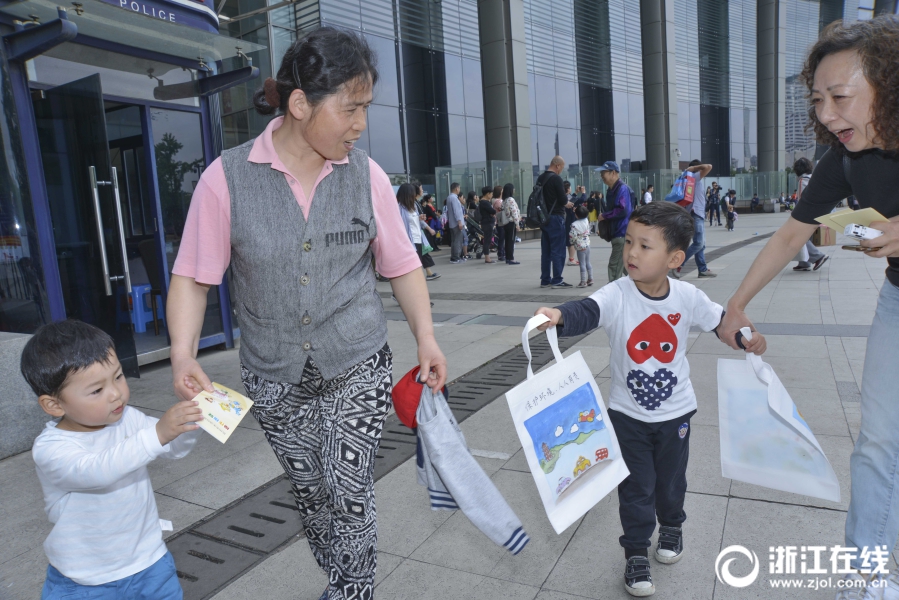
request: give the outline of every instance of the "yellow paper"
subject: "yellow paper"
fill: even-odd
[[[854,211],[848,208],[841,211],[825,215],[815,220],[835,230],[841,234],[847,225],[852,224],[856,224],[868,227],[874,222],[881,221],[887,221],[889,220],[872,207]]]
[[[204,420],[198,423],[201,428],[221,442],[225,443],[252,406],[253,402],[237,392],[219,384],[213,383],[215,391],[211,393],[203,391],[193,399],[198,401],[204,415]]]

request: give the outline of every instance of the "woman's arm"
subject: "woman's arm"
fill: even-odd
[[[195,279],[172,274],[166,309],[167,324],[171,339],[171,360],[175,393],[182,400],[190,400],[203,390],[210,392],[214,391],[211,381],[202,369],[196,359],[201,331],[205,315],[209,285],[197,283]]]
[[[418,356],[420,367],[420,375],[429,373],[426,383],[435,391],[441,390],[447,380],[447,362],[435,339],[428,290],[422,271],[418,268],[404,275],[392,278],[390,282],[395,296],[404,314],[418,345]]]
[[[758,255],[738,289],[728,303],[726,313],[718,329],[720,340],[735,349],[739,349],[735,337],[738,330],[745,326],[752,326],[744,311],[749,302],[788,264],[816,230],[819,225],[803,223],[791,217],[773,236]],[[751,341],[745,343],[747,351],[754,352],[763,339],[756,335]]]

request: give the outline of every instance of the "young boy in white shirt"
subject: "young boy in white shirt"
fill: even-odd
[[[146,465],[157,457],[180,458],[189,453],[195,443],[202,412],[195,401],[178,402],[158,420],[128,406],[130,393],[111,338],[104,332],[84,322],[71,320],[45,325],[26,343],[21,360],[21,372],[36,394],[42,409],[54,418],[37,437],[31,450],[44,495],[46,513],[54,526],[43,545],[49,564],[41,599],[78,597],[122,600],[134,598],[179,599],[183,598],[173,559],[162,538],[162,527]]]
[[[539,308],[536,314],[544,314],[551,320],[539,329],[558,326],[560,336],[580,335],[601,326],[607,330],[611,348],[611,385],[608,412],[630,474],[618,487],[619,513],[624,533],[619,540],[626,557],[625,590],[633,596],[646,597],[654,593],[647,550],[658,520],[660,527],[655,557],[658,562],[672,565],[683,556],[684,503],[691,417],[698,409],[686,355],[690,327],[695,325],[706,331],[716,331],[725,311],[692,284],[667,277],[668,272],[681,264],[692,241],[694,229],[692,216],[683,208],[671,202],[656,202],[637,208],[630,217],[625,240],[624,258],[629,277],[617,279],[583,300],[568,302],[556,308]],[[745,341],[746,350],[762,355],[767,345],[763,336],[755,332],[751,341]]]

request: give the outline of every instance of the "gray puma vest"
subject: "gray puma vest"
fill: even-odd
[[[373,212],[368,157],[363,151],[352,149],[347,164],[333,164],[333,171],[318,184],[307,222],[284,174],[266,165],[246,161],[255,139],[222,153],[222,162],[231,199],[231,280],[235,296],[234,303],[241,332],[240,360],[252,373],[273,382],[300,383],[307,358],[311,357],[325,379],[332,379],[376,353],[387,343],[387,329],[382,303],[376,290],[370,243],[377,233]]]

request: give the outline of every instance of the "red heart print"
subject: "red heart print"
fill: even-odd
[[[680,313],[676,313],[674,314],[669,314],[667,318],[670,323],[674,326],[676,326],[679,321],[681,317]]]
[[[673,360],[677,347],[677,337],[673,328],[658,314],[652,314],[633,330],[627,342],[627,351],[630,358],[637,364],[641,364],[653,357],[662,363],[669,363]]]

